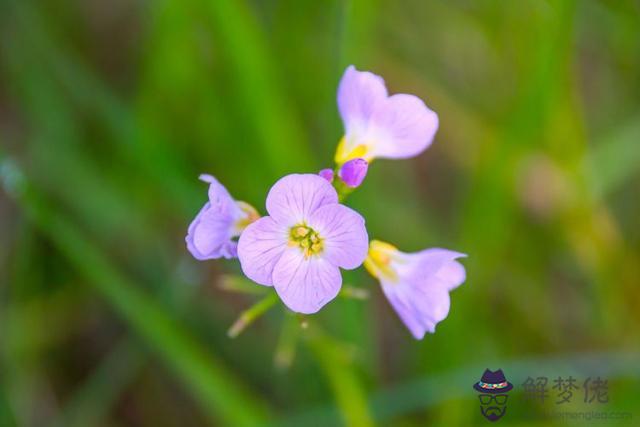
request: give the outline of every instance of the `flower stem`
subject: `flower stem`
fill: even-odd
[[[349,299],[364,300],[368,299],[370,295],[369,291],[366,289],[345,285],[340,291],[339,296]]]
[[[296,351],[296,347],[301,327],[297,317],[289,313],[286,313],[278,343],[274,355],[274,364],[277,369],[284,370],[288,369],[292,364]]]
[[[349,427],[371,427],[375,424],[368,404],[366,390],[354,367],[353,355],[343,344],[335,340],[314,325],[305,335],[305,342],[312,351],[327,378],[336,398],[336,403],[341,413],[345,425]]]
[[[346,199],[355,189],[348,186],[339,178],[338,174],[338,170],[337,168],[334,174],[335,177],[333,181],[333,185],[336,190],[340,202],[344,202]]]
[[[238,319],[233,324],[229,329],[227,334],[231,338],[235,338],[247,327],[272,307],[278,300],[276,293],[272,292],[246,310],[242,312]]]
[[[241,276],[230,274],[226,274],[221,276],[218,282],[218,288],[225,291],[262,296],[267,294],[269,291],[269,287],[260,286],[256,286],[256,284]]]

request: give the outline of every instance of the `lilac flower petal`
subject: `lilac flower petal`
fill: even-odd
[[[464,266],[460,263],[456,261],[452,261],[447,263],[438,271],[437,276],[445,285],[448,291],[450,291],[454,289],[463,283],[466,279],[466,272]]]
[[[225,212],[220,212],[213,207],[208,201],[189,226],[188,233],[185,239],[188,249],[195,258],[199,260],[205,260],[223,257],[227,258],[231,258],[235,256],[235,243],[231,241],[231,229],[234,218]]]
[[[461,284],[465,279],[465,274],[464,267],[454,260],[458,258],[466,257],[466,255],[458,252],[440,248],[430,248],[414,254],[407,255],[415,259],[410,265],[415,266],[414,271],[405,273],[409,277],[417,279],[423,277],[438,276],[452,289]]]
[[[416,253],[409,254],[396,251],[393,255],[389,267],[393,274],[381,274],[379,278],[384,292],[393,307],[414,337],[421,339],[426,332],[435,332],[436,325],[448,316],[450,305],[449,291],[462,283],[466,275],[463,267],[456,259],[467,255],[457,252],[439,248],[432,248]]]
[[[210,184],[208,191],[209,200],[190,224],[187,235],[185,239],[188,249],[196,259],[201,260],[220,258],[233,258],[237,256],[237,243],[231,239],[239,234],[237,226],[238,221],[246,217],[245,214],[223,185],[210,175],[202,174],[199,179]]]
[[[435,329],[436,324],[445,319],[449,313],[450,305],[450,299],[448,291],[444,285],[437,277],[427,279],[421,286],[415,287],[407,296],[413,304],[414,312],[427,331],[433,333]]]
[[[368,248],[368,238],[362,217],[347,207],[338,204],[338,197],[334,188],[322,176],[307,174],[303,175],[293,174],[280,179],[269,192],[266,203],[270,216],[259,219],[247,227],[241,235],[238,244],[238,254],[243,272],[251,279],[263,285],[273,285],[281,299],[291,310],[302,313],[315,313],[338,294],[341,284],[340,266],[355,268],[363,262]]]
[[[221,257],[228,259],[238,258],[237,251],[237,246],[238,246],[237,242],[233,241],[229,241],[227,242],[221,246],[220,253]]]
[[[425,286],[409,288],[383,282],[383,290],[392,306],[402,321],[416,339],[422,339],[426,332],[434,333],[437,323],[445,319],[448,314],[450,306],[450,299],[447,291],[438,286],[429,286],[429,283]]]
[[[327,303],[336,297],[341,287],[342,279],[338,268],[323,258],[317,256],[305,257],[299,248],[288,248],[281,256],[273,271],[273,284],[278,294],[286,306],[293,311],[305,314],[311,314],[317,312]]]
[[[368,237],[363,217],[352,209],[340,204],[330,204],[321,207],[312,213],[309,219],[309,225],[318,232],[323,240],[323,249],[322,256],[332,264],[347,269],[354,269],[362,264],[367,255],[368,247]]]
[[[266,207],[270,216],[283,225],[292,226],[307,220],[310,214],[317,209],[325,204],[338,203],[338,196],[334,188],[323,178],[314,174],[292,174],[284,177],[275,183],[269,192],[266,201]]]
[[[320,170],[318,174],[318,175],[325,179],[330,183],[332,183],[334,177],[334,173],[332,169],[328,168]]]
[[[288,235],[288,229],[280,225],[271,217],[262,217],[251,224],[244,230],[240,236],[238,244],[238,255],[243,273],[249,278],[259,284],[267,286],[272,286],[272,275],[274,267],[287,247]]]
[[[346,133],[360,133],[373,113],[374,108],[379,102],[383,102],[387,96],[387,92],[384,81],[381,77],[369,72],[360,72],[352,64],[346,70],[340,82],[338,90],[338,105],[339,111],[345,126]]]
[[[368,162],[361,158],[357,158],[348,161],[343,164],[339,172],[340,179],[349,187],[354,188],[360,186],[366,176],[368,169]]]
[[[219,211],[228,211],[237,216],[242,214],[235,201],[226,188],[213,176],[206,174],[201,174],[198,178],[202,181],[210,184],[208,192],[208,196],[212,206]]]
[[[383,286],[383,290],[387,299],[396,313],[400,318],[400,319],[409,330],[412,335],[417,339],[422,339],[426,332],[426,328],[420,323],[411,306],[407,304],[407,302],[394,292],[392,286]]]
[[[370,120],[368,135],[367,139],[375,141],[372,146],[373,156],[383,158],[409,158],[417,155],[426,149],[431,143],[438,128],[438,115],[428,108],[421,99],[415,96],[406,94],[395,94],[382,103],[377,103]]]

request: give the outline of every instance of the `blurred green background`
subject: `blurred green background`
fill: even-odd
[[[502,368],[514,387],[502,425],[568,425],[566,420],[544,418],[553,410],[598,410],[632,412],[633,419],[607,421],[604,425],[637,425],[640,419],[640,9],[638,1],[299,1],[163,0],[157,1],[4,0],[0,1],[0,426],[192,426],[209,425],[368,426],[485,425],[472,386],[486,368]],[[184,236],[188,225],[206,199],[206,185],[196,179],[203,171],[215,175],[237,196],[264,211],[264,196],[275,180],[290,172],[313,172],[330,165],[342,130],[335,99],[338,80],[348,64],[383,75],[391,92],[415,93],[440,115],[440,129],[432,148],[414,160],[374,162],[364,186],[348,201],[367,218],[369,234],[410,252],[435,245],[465,252],[468,281],[453,293],[450,316],[422,341],[414,341],[384,299],[376,282],[361,270],[345,274],[345,283],[371,291],[369,301],[338,298],[301,329],[297,319],[277,306],[236,339],[226,337],[226,330],[260,295],[223,290],[238,281],[239,265],[230,261],[197,262],[185,251]],[[580,389],[572,405],[526,403],[520,390],[527,376],[560,376],[582,379],[599,375],[609,380],[609,404],[584,404]]]

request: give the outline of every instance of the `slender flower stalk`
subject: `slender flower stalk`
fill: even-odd
[[[247,327],[272,307],[274,306],[278,299],[275,293],[269,293],[269,294],[250,307],[250,308],[242,312],[239,317],[229,329],[227,334],[231,338],[235,338]]]
[[[244,277],[239,275],[225,274],[218,279],[218,287],[220,290],[242,294],[263,296],[269,292],[269,288],[255,286],[255,283]]]
[[[282,370],[288,369],[292,364],[296,351],[296,346],[300,333],[301,328],[300,323],[294,315],[288,314],[285,318],[281,330],[280,336],[274,354],[274,364],[277,369]]]
[[[344,286],[340,292],[339,296],[350,299],[362,300],[366,300],[370,297],[370,293],[367,289],[359,288],[351,286]]]

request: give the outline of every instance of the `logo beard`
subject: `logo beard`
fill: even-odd
[[[490,406],[487,407],[481,406],[481,411],[482,413],[485,417],[486,418],[491,421],[495,421],[501,418],[504,414],[506,410],[506,407]]]

